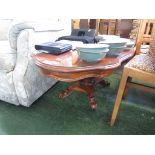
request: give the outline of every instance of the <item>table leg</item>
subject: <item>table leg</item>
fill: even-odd
[[[95,98],[94,92],[94,88],[92,87],[91,87],[87,90],[87,94],[90,105],[92,110],[96,110],[97,108],[97,104]]]
[[[63,91],[59,94],[59,98],[63,99],[64,98],[70,95],[74,90],[72,85],[70,86],[64,91]]]
[[[100,84],[103,88],[109,86],[110,86],[110,82],[106,81],[102,78],[96,77],[98,78],[94,78],[95,82],[95,85]]]
[[[87,78],[76,82],[70,86],[64,91],[59,94],[59,98],[63,99],[64,98],[68,96],[74,91],[79,91],[87,94],[90,105],[92,110],[96,110],[97,108],[97,104],[95,98],[94,91],[94,87],[98,84],[103,85],[101,86],[105,87],[110,85],[110,83],[106,81],[101,78]]]
[[[110,86],[110,82],[103,80],[98,83],[103,87],[107,87]]]

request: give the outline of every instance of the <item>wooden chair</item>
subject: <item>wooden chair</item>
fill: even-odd
[[[155,85],[155,25],[153,28],[152,33],[152,37],[151,39],[150,34],[148,35],[146,35],[146,27],[148,24],[148,20],[141,20],[141,23],[137,40],[136,47],[136,51],[138,55],[137,55],[125,65],[122,75],[118,91],[111,119],[110,126],[113,126],[115,122],[115,121],[118,111],[123,95],[125,97],[127,93],[128,88],[131,87],[142,89],[150,92],[155,93],[155,89],[152,87],[145,86],[137,83],[135,83],[131,80],[134,79],[141,80],[147,83],[151,83],[151,84]],[[150,42],[151,45],[149,54],[140,54],[139,55],[140,51],[141,44],[145,42],[145,41]],[[154,22],[155,21],[155,20],[151,21]]]
[[[140,49],[142,44],[150,44],[153,27],[153,23],[154,25],[155,20],[151,19],[144,19],[146,20],[141,20],[140,23],[139,33],[138,34],[136,44],[136,54],[140,54],[138,53],[142,51]]]

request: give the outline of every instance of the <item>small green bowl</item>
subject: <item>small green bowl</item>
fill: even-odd
[[[77,48],[78,54],[80,58],[81,59],[88,62],[97,62],[103,59],[106,55],[109,50],[108,47],[109,49],[109,45],[104,44],[100,45],[102,44],[84,44],[78,47]]]

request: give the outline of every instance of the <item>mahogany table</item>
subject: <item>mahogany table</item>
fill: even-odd
[[[69,95],[74,91],[80,91],[86,93],[88,96],[89,101],[90,105],[93,110],[96,110],[97,106],[97,104],[95,100],[94,91],[94,87],[98,84],[100,84],[105,87],[109,85],[110,83],[102,79],[112,74],[114,70],[120,66],[122,62],[134,56],[135,52],[133,48],[132,50],[126,50],[121,53],[120,53],[118,57],[106,57],[101,60],[101,61],[94,63],[90,63],[80,60],[78,56],[77,51],[70,51],[66,53],[57,56],[49,54],[44,53],[40,53],[32,56],[35,62],[35,63],[43,74],[48,77],[54,78],[60,81],[70,82],[74,82],[73,84],[69,86],[66,90],[60,93],[58,97],[63,98]]]

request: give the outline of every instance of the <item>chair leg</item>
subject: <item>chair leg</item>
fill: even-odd
[[[129,87],[127,85],[127,83],[123,94],[123,99],[125,99],[127,95]],[[127,82],[131,82],[132,80],[131,76],[130,78],[129,76],[127,79]]]
[[[124,68],[122,76],[119,87],[116,99],[114,106],[114,107],[111,119],[110,126],[113,126],[115,122],[115,121],[118,111],[122,98],[125,88],[128,76],[128,70],[125,68]]]

